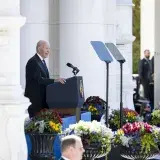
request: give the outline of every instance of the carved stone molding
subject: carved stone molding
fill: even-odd
[[[116,38],[116,44],[119,45],[123,45],[132,43],[136,38],[135,36],[127,34],[124,34]]]
[[[131,34],[127,33],[123,33],[121,27],[120,28],[118,24],[117,26],[117,31],[116,44],[119,45],[123,45],[132,43],[136,38],[136,37]]]

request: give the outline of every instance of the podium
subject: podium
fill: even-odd
[[[85,100],[84,96],[83,79],[81,76],[76,76],[66,79],[66,83],[64,84],[59,83],[61,82],[56,82],[47,86],[46,93],[46,101],[49,107],[49,108],[56,109],[60,114],[67,115],[76,115],[76,118],[77,122],[80,120],[81,108]]]

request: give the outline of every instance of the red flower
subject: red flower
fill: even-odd
[[[147,123],[144,123],[144,127],[146,131],[146,132],[150,133],[152,128],[152,126]]]
[[[152,128],[152,126],[146,123],[142,122],[136,122],[132,123],[133,124],[129,123],[125,124],[122,128],[125,134],[129,134],[133,133],[138,132],[144,128],[145,132],[150,133]]]

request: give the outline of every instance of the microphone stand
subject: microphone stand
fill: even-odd
[[[81,118],[81,107],[76,107],[76,121],[78,122]],[[74,77],[78,78],[76,76],[79,71],[80,70],[78,70],[75,68],[74,67],[72,72],[74,75]]]
[[[73,73],[75,77],[79,71],[78,71],[75,69],[73,69],[72,73]]]

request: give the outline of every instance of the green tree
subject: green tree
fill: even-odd
[[[135,5],[135,7],[133,7],[133,34],[136,38],[136,39],[133,43],[133,74],[137,74],[138,72],[138,63],[140,59],[140,1],[142,0],[133,0],[133,2]]]

